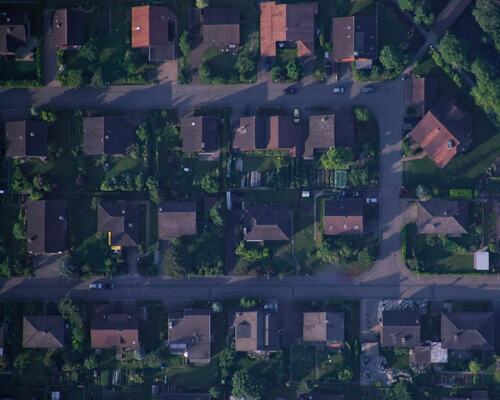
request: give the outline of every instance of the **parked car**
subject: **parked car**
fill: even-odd
[[[295,94],[297,92],[297,88],[293,86],[292,86],[285,88],[284,91],[285,94]]]
[[[378,199],[374,197],[370,197],[366,198],[366,203],[369,204],[374,204],[378,203]]]
[[[272,68],[272,59],[269,57],[268,56],[265,60],[265,67],[266,71],[270,71]]]
[[[336,94],[343,94],[345,92],[345,88],[343,87],[336,87],[333,89],[333,93]]]
[[[295,108],[293,111],[293,122],[296,124],[300,123],[300,112],[298,108]]]
[[[366,86],[362,88],[361,89],[361,93],[366,94],[372,93],[375,92],[375,88],[372,86]]]
[[[344,189],[343,189],[340,194],[342,198],[343,197],[350,197],[352,194],[352,192],[348,190]]]
[[[114,283],[105,283],[104,285],[104,289],[106,289],[110,290],[115,288],[115,287]]]
[[[90,283],[89,285],[89,289],[103,289],[104,285],[101,283]]]

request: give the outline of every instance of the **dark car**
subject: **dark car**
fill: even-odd
[[[297,92],[297,88],[295,87],[288,87],[284,89],[284,93],[287,94],[295,94]]]
[[[104,285],[104,289],[106,289],[110,290],[115,288],[115,287],[114,283],[105,283]]]
[[[270,71],[272,68],[272,59],[269,57],[268,56],[265,60],[265,67],[266,71]]]

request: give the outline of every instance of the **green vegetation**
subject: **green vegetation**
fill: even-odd
[[[415,22],[416,23],[424,26],[430,28],[436,19],[436,15],[429,9],[432,7],[433,0],[397,0],[397,4],[402,11],[408,12],[412,15]]]
[[[477,0],[474,7],[473,14],[477,22],[482,29],[492,40],[497,51],[500,52],[500,4],[494,0]]]
[[[187,31],[183,31],[179,38],[178,46],[181,52],[181,56],[178,60],[178,83],[183,84],[189,84],[191,81],[191,68],[190,53],[191,51]]]

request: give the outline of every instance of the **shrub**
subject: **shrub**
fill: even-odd
[[[369,121],[372,117],[372,115],[370,111],[367,107],[363,106],[354,106],[353,108],[353,112],[355,117],[357,121],[361,122],[365,122]]]
[[[242,297],[240,300],[240,307],[245,309],[249,309],[253,308],[257,306],[257,302],[255,299],[245,298],[247,297]]]
[[[450,199],[458,199],[471,200],[473,197],[473,190],[471,189],[450,189],[449,191],[449,195]]]

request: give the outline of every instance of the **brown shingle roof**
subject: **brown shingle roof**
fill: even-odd
[[[437,89],[437,80],[430,78],[421,78],[413,77],[403,82],[403,90],[404,108],[412,108],[416,116],[423,116],[429,109],[433,107],[436,101]]]
[[[484,350],[489,351],[495,349],[495,320],[493,312],[443,312],[441,318],[441,337],[442,347],[446,349],[457,350]]]
[[[289,210],[282,206],[273,205],[269,206],[249,207],[244,210],[244,239],[247,241],[289,241],[291,237],[291,215]]]
[[[140,240],[140,217],[141,219],[140,205],[136,203],[121,200],[114,202],[102,202],[98,205],[97,212],[97,232],[111,233],[111,245],[125,247],[137,247]]]
[[[121,304],[108,304],[97,308],[93,316],[91,324],[91,348],[139,348],[139,319],[137,310],[134,306],[123,309]]]
[[[335,147],[335,115],[332,114],[328,115],[313,115],[309,117],[309,129],[308,136],[306,139],[304,149],[304,158],[313,158],[315,150],[327,150],[332,147]]]
[[[438,199],[431,199],[431,200],[419,202],[417,212],[417,232],[421,234],[440,234],[459,235],[467,233],[468,209],[468,202],[453,201]]]
[[[333,50],[332,53],[333,60],[336,62],[351,62],[357,60],[374,60],[377,56],[377,40],[376,17],[368,16],[347,16],[349,17],[333,18],[332,23],[332,34],[331,38]]]
[[[136,118],[123,116],[102,116],[98,117],[87,117],[83,118],[83,152],[87,155],[98,155],[102,154],[115,155],[122,155],[126,154],[128,149],[135,141],[135,131],[139,122]]]
[[[324,343],[328,345],[339,346],[343,344],[344,340],[344,313],[340,312],[326,312],[305,312],[303,315],[303,342],[309,342]]]
[[[358,234],[363,234],[364,225],[363,210],[363,202],[359,199],[351,199],[349,200],[333,200],[325,201],[323,223],[325,235]]]
[[[158,213],[158,224],[159,240],[167,240],[188,235],[196,235],[197,231],[196,220],[196,201],[168,201],[159,204]]]
[[[67,250],[68,215],[67,206],[67,202],[63,200],[49,200],[31,201],[26,202],[27,218],[27,249],[29,253],[36,254],[48,254],[62,252]]]
[[[381,346],[386,347],[412,347],[420,345],[420,316],[419,311],[401,310],[393,310],[389,311],[383,311],[380,341]]]
[[[209,7],[201,10],[203,23],[202,27],[203,31],[203,42],[211,46],[226,47],[232,45],[239,46],[240,42],[240,11],[236,8],[213,8]]]
[[[143,5],[145,6],[132,7],[132,18],[131,22],[132,38],[132,47],[137,48],[153,46],[166,46],[174,39],[169,37],[169,32],[168,25],[171,14],[168,7]]]
[[[5,124],[6,150],[6,156],[11,158],[38,157],[45,157],[47,154],[47,147],[48,129],[46,124],[42,121],[24,120],[19,121],[6,121]]]
[[[65,332],[64,321],[61,316],[23,316],[23,347],[28,348],[60,348],[64,347],[64,340]]]
[[[315,31],[314,18],[318,11],[317,3],[277,4],[274,2],[260,2],[260,54],[264,57],[272,57],[276,56],[276,43],[285,41],[292,42],[296,42],[299,57],[311,55],[314,53],[314,37]]]
[[[180,127],[182,142],[182,147],[185,152],[194,152],[211,153],[217,151],[220,146],[220,127],[219,120],[214,116],[195,116],[191,117],[186,117],[181,119]]]
[[[189,309],[181,313],[177,313],[169,314],[168,323],[168,341],[171,352],[177,354],[183,354],[187,352],[189,361],[196,364],[205,364],[210,362],[211,354],[211,317],[210,310],[193,310]]]
[[[470,144],[472,132],[472,117],[470,113],[464,110],[458,105],[457,100],[449,96],[444,98],[429,111],[424,116],[410,133],[410,137],[422,147],[423,151],[441,168],[447,165],[456,154],[462,149],[466,148]]]
[[[28,33],[28,19],[26,13],[17,10],[1,11],[0,14],[0,54],[5,55],[15,55],[19,47],[26,45]]]
[[[53,15],[52,22],[53,42],[56,47],[65,47],[80,46],[85,43],[85,34],[86,14],[83,10],[75,9],[57,9]]]
[[[260,310],[256,311],[248,311],[236,312],[233,325],[235,332],[235,347],[236,351],[249,352],[254,352],[275,351],[279,350],[278,314]]]

